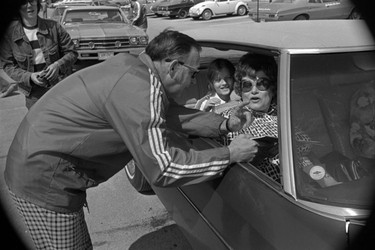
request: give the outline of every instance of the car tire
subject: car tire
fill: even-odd
[[[208,9],[207,9],[203,11],[202,15],[202,19],[205,20],[210,20],[212,17],[212,11]]]
[[[181,9],[178,14],[178,17],[181,19],[183,19],[187,17],[188,15],[188,11],[183,9]]]
[[[348,18],[348,19],[357,20],[362,18],[361,14],[359,12],[355,7],[350,14]]]
[[[241,5],[242,6],[239,6],[237,10],[237,14],[238,16],[242,16],[246,14],[247,12],[247,10],[245,6]]]
[[[124,168],[127,178],[131,184],[139,193],[146,194],[152,194],[154,193],[150,185],[142,173],[138,168],[137,165],[134,160],[131,160]]]
[[[293,20],[309,20],[309,17],[306,15],[303,14],[301,15],[296,16]]]

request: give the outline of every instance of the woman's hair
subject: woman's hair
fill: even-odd
[[[157,36],[152,40],[150,42],[146,48],[146,52],[150,57],[153,61],[160,61],[166,59],[177,59],[182,56],[189,54],[192,48],[196,49],[200,52],[202,47],[191,37],[177,31],[170,30],[166,29]]]
[[[247,53],[240,58],[239,62],[236,67],[235,75],[235,80],[234,87],[235,93],[241,96],[242,94],[241,84],[242,78],[253,74],[253,71],[263,71],[270,80],[272,84],[271,85],[270,89],[274,94],[274,99],[276,99],[277,89],[277,65],[275,59],[271,56],[261,54],[257,54]]]
[[[234,65],[228,60],[227,59],[220,58],[213,60],[208,67],[207,76],[209,83],[208,87],[209,93],[214,94],[215,90],[213,85],[216,80],[217,80],[219,73],[223,71],[223,69],[227,69],[232,78],[233,76],[234,78],[235,69]]]

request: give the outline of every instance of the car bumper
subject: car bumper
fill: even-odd
[[[258,20],[261,21],[278,21],[279,19],[279,17],[277,15],[273,14],[259,13],[259,15],[258,15],[255,13],[251,13],[249,14],[250,18],[251,18],[256,21]]]
[[[189,12],[189,16],[192,17],[199,17],[202,15],[200,13],[194,12]]]
[[[107,59],[119,53],[127,53],[132,52],[138,49],[140,50],[144,50],[145,46],[133,46],[135,47],[124,48],[126,49],[114,50],[94,50],[96,51],[90,50],[81,50],[77,49],[78,56],[78,60],[84,61],[87,60],[97,60],[102,61]]]

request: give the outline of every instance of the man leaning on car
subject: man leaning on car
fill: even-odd
[[[253,160],[259,145],[247,135],[238,136],[230,145],[204,150],[193,150],[187,140],[171,140],[166,134],[177,130],[192,135],[208,137],[217,137],[230,131],[237,131],[251,122],[250,113],[245,112],[240,105],[228,119],[214,113],[189,109],[174,103],[173,98],[179,97],[192,82],[198,71],[201,47],[193,38],[176,31],[166,30],[155,37],[138,57],[125,53],[121,53],[101,63],[77,72],[65,79],[45,94],[26,115],[16,134],[9,151],[4,175],[12,197],[25,220],[32,238],[37,248],[57,249],[60,245],[68,249],[93,249],[84,216],[83,207],[86,203],[86,190],[102,183],[121,170],[133,157],[150,184],[158,186],[179,186],[206,181],[220,176],[230,163]]]

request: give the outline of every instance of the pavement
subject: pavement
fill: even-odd
[[[0,99],[0,169],[0,198],[2,207],[5,211],[6,215],[6,218],[10,219],[15,228],[17,234],[21,236],[27,246],[31,241],[26,231],[24,224],[20,221],[14,218],[18,218],[15,208],[10,200],[6,186],[4,182],[3,174],[5,167],[6,157],[11,143],[18,127],[23,118],[27,112],[27,108],[25,106],[25,100],[24,96],[17,92],[13,92],[13,93],[6,97]],[[3,77],[4,79],[8,79],[7,75],[4,75],[4,71],[0,70],[0,77]],[[2,228],[5,224],[1,224]],[[7,228],[7,229],[9,233],[9,228]]]

